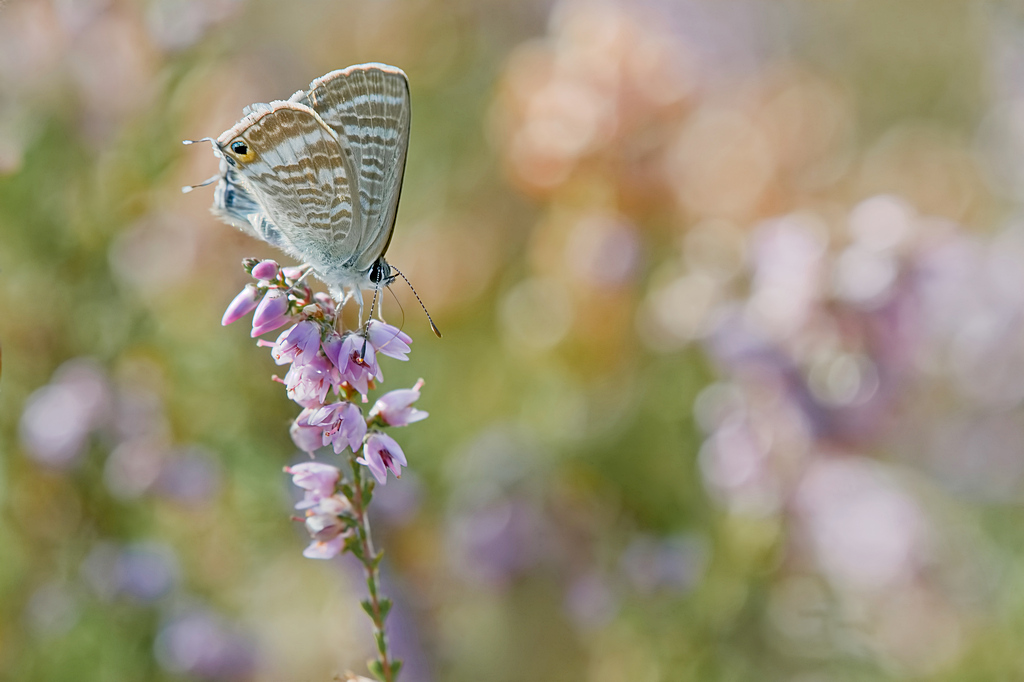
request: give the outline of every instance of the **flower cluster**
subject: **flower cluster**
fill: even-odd
[[[420,397],[421,379],[411,388],[395,390],[380,396],[365,417],[361,405],[368,402],[367,394],[384,379],[378,360],[381,355],[407,361],[412,339],[400,330],[379,320],[372,320],[362,329],[340,333],[340,311],[328,294],[314,293],[302,282],[308,270],[300,267],[280,267],[275,261],[248,259],[242,264],[257,282],[246,286],[228,306],[221,323],[227,325],[253,312],[252,334],[254,338],[288,325],[274,342],[259,340],[259,345],[269,347],[275,363],[290,366],[284,378],[273,377],[286,386],[288,396],[303,408],[290,428],[292,439],[299,448],[312,456],[320,448],[331,447],[338,456],[349,449],[352,466],[365,465],[378,483],[385,485],[389,471],[398,477],[408,461],[400,445],[382,429],[403,426],[427,418],[427,413],[411,406]],[[361,485],[359,471],[353,470],[353,486],[347,482],[338,467],[313,461],[284,468],[306,495],[295,507],[305,511],[305,526],[314,540],[303,554],[311,558],[332,558],[346,549],[358,551],[356,544],[346,545],[346,539],[353,538],[364,507],[373,487]]]

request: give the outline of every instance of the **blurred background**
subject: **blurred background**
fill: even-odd
[[[23,681],[327,680],[348,668],[361,672],[373,649],[355,560],[304,560],[305,531],[289,519],[294,494],[281,466],[300,460],[287,430],[298,409],[270,377],[278,369],[242,323],[222,329],[220,313],[247,280],[240,259],[278,254],[209,216],[212,188],[180,193],[217,169],[209,149],[179,142],[227,130],[247,104],[285,97],[327,71],[368,60],[400,65],[412,81],[413,127],[401,211],[388,258],[411,278],[446,337],[437,341],[403,285],[384,301],[386,317],[416,338],[410,363],[384,362],[388,389],[425,379],[426,422],[396,433],[411,466],[374,499],[374,527],[394,608],[388,626],[407,681],[982,680],[1024,678],[1024,105],[1024,14],[1009,3],[701,0],[299,0],[12,0],[0,6],[0,453],[0,678]]]

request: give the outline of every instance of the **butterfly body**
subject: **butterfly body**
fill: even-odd
[[[212,211],[219,218],[311,265],[339,301],[351,296],[362,302],[361,290],[389,283],[393,278],[384,256],[393,232],[404,172],[411,113],[407,78],[400,69],[382,64],[363,64],[332,72],[312,82],[308,91],[299,91],[287,100],[249,106],[241,120],[212,142],[221,162]]]

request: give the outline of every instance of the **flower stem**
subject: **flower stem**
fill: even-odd
[[[401,663],[391,660],[384,623],[391,606],[390,600],[383,596],[380,586],[379,565],[382,555],[375,552],[372,541],[367,508],[370,500],[365,493],[372,493],[373,481],[364,491],[361,467],[352,455],[350,459],[353,473],[353,492],[351,501],[357,524],[356,528],[359,542],[359,550],[356,554],[363,564],[369,597],[363,603],[364,610],[368,613],[373,623],[375,640],[378,653],[377,666],[371,665],[371,670],[385,682],[393,682]]]

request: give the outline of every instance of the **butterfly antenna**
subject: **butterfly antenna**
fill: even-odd
[[[182,193],[188,193],[195,189],[207,186],[217,181],[221,176],[217,174],[198,184],[187,186],[183,186],[181,189]]]
[[[215,182],[221,177],[219,173],[198,184],[182,187],[182,193],[188,193],[195,189],[206,186]],[[205,137],[198,140],[184,140],[181,142],[185,145],[189,145],[204,142],[211,142],[216,150],[216,139],[209,137]]]
[[[438,338],[442,338],[442,334],[434,323],[427,309],[416,291],[406,276],[400,271],[392,265],[390,267],[405,280],[410,289],[423,309],[432,330]]]
[[[399,308],[402,314],[402,322],[399,326],[399,329],[404,329],[404,326],[406,318],[404,308],[401,303],[397,296],[389,285],[387,289],[392,296]],[[379,314],[378,319],[383,320]]]

